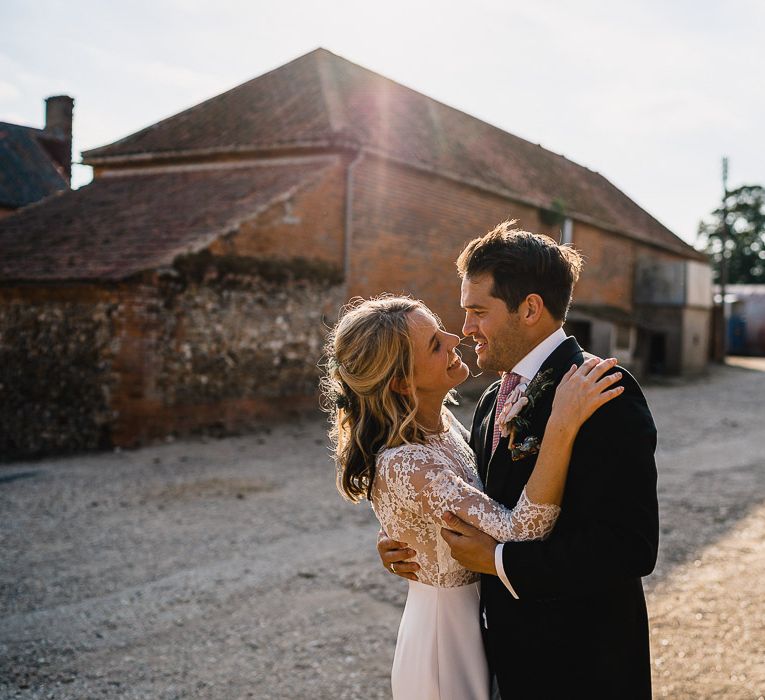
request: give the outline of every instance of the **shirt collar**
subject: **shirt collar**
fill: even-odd
[[[544,362],[561,343],[567,339],[566,333],[562,328],[558,328],[537,345],[524,357],[515,365],[511,371],[518,374],[528,381],[534,378]]]

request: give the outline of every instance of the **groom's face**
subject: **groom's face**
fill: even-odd
[[[493,281],[490,273],[473,278],[463,277],[461,289],[461,305],[465,312],[465,321],[462,329],[463,335],[472,337],[476,343],[477,364],[482,369],[500,372],[509,371],[528,353],[529,342],[526,336],[527,330],[521,322],[519,313],[509,311],[504,301],[492,295]]]

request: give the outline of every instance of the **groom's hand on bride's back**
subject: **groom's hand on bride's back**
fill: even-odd
[[[452,557],[466,569],[479,573],[497,575],[495,564],[495,550],[498,542],[489,535],[471,525],[452,513],[446,512],[443,516],[443,520],[446,526],[440,532],[450,549]]]
[[[410,580],[417,581],[418,579],[416,572],[421,568],[415,561],[408,561],[416,556],[416,551],[408,547],[406,543],[394,540],[388,537],[384,531],[380,530],[378,534],[377,546],[377,550],[384,568],[390,572],[399,576]]]

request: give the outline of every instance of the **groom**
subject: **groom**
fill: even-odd
[[[648,406],[636,381],[623,368],[615,368],[623,373],[624,394],[599,409],[582,427],[574,446],[560,518],[547,540],[500,543],[449,513],[445,518],[448,528],[441,531],[454,556],[464,567],[481,573],[481,621],[488,660],[502,696],[509,699],[586,698],[651,698],[648,621],[641,579],[654,569],[658,545],[658,514],[655,461],[656,431]],[[562,329],[581,265],[579,253],[546,237],[510,228],[514,222],[507,222],[467,245],[456,262],[462,279],[461,304],[465,311],[464,335],[473,336],[480,369],[503,373],[503,379],[490,386],[479,400],[472,423],[471,442],[487,495],[511,508],[515,505],[535,465],[534,438],[541,440],[551,411],[556,385],[573,363],[579,365],[589,356]],[[494,420],[514,385],[526,383],[535,397],[513,439],[501,436]],[[377,547],[385,567],[407,578],[416,578],[417,564],[409,560],[413,551],[381,534]]]

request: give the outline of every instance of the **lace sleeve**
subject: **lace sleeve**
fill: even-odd
[[[560,510],[559,506],[551,504],[535,504],[527,498],[525,487],[516,507],[510,509],[494,501],[481,491],[470,485],[451,469],[449,465],[442,462],[425,448],[402,451],[388,465],[388,474],[395,481],[400,492],[406,492],[421,510],[424,517],[440,523],[444,512],[449,511],[501,542],[543,539],[550,534],[557,520]]]

